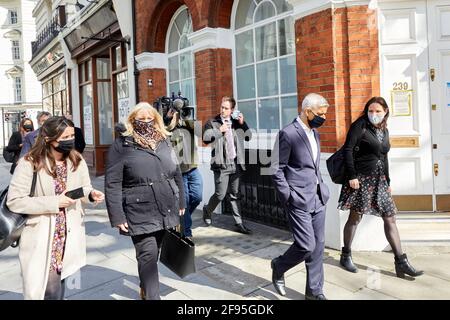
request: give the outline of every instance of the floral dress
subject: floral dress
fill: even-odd
[[[56,217],[56,223],[55,230],[53,238],[52,246],[51,259],[50,271],[60,274],[62,270],[66,238],[66,212],[64,208],[60,208],[58,213]],[[55,194],[59,195],[66,189],[67,173],[67,167],[65,162],[61,164],[57,164],[56,169],[56,174],[57,176],[54,180]]]
[[[395,215],[397,211],[396,207],[390,192],[388,190],[388,185],[382,161],[378,160],[375,171],[374,169],[371,174],[367,175],[357,174],[357,179],[359,180],[360,188],[356,189],[351,188],[348,182],[343,185],[339,199],[338,209],[343,210],[351,210],[361,214],[368,214],[382,217],[386,217]],[[376,135],[381,144],[384,137],[383,129],[375,128]]]

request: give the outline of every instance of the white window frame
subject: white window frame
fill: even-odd
[[[236,19],[237,11],[240,1],[235,1],[233,5],[231,25],[231,29],[233,32],[233,52],[232,57],[233,79],[233,91],[239,107],[239,103],[256,100],[255,105],[255,112],[260,100],[264,100],[274,98],[278,98],[279,102],[279,129],[271,129],[269,133],[261,132],[258,133],[258,138],[269,139],[271,140],[268,142],[264,140],[260,141],[263,146],[267,143],[272,144],[277,132],[282,128],[282,110],[281,99],[287,97],[292,97],[297,96],[298,100],[298,89],[295,93],[283,94],[279,94],[272,96],[265,96],[262,98],[258,96],[257,64],[265,63],[276,60],[278,69],[278,89],[280,93],[281,78],[280,59],[287,58],[293,56],[296,58],[296,52],[295,47],[293,53],[286,54],[282,56],[279,55],[279,36],[278,27],[279,21],[289,17],[293,17],[293,10],[287,11],[270,18],[243,27],[236,30]],[[252,29],[253,46],[254,54],[252,63],[244,64],[239,66],[239,69],[250,66],[254,66],[255,88],[255,98],[243,99],[238,99],[237,80],[237,62],[236,39],[236,35],[250,31]],[[273,58],[257,61],[256,56],[256,39],[253,31],[260,27],[268,25],[275,22],[276,26],[276,44],[277,56]],[[268,0],[262,0],[255,8],[253,15],[253,21],[258,8],[264,3],[272,1]],[[259,131],[259,113],[256,111],[256,118],[257,128],[252,128]],[[276,11],[277,10],[275,4],[273,4]]]
[[[18,77],[14,77],[14,95],[15,103],[21,103],[23,98],[22,95],[23,94],[22,89],[22,79],[19,75]]]
[[[18,23],[18,13],[17,9],[9,9],[8,12],[8,22],[10,25],[14,25]]]
[[[18,40],[11,40],[12,60],[20,60],[21,58],[20,45],[20,41]]]
[[[190,47],[170,53],[169,54],[170,36],[173,27],[178,28],[175,23],[176,18],[185,10],[187,9],[192,22],[192,17],[188,8],[185,4],[176,11],[171,20],[168,29],[166,39],[167,67],[167,82],[166,84],[168,95],[171,95],[170,86],[171,84],[179,82],[180,84],[180,91],[181,89],[181,82],[187,80],[192,80],[193,84],[193,93],[194,101],[189,101],[190,105],[194,110],[195,118],[197,115],[197,103],[196,88],[195,65],[195,57],[192,44]],[[191,72],[192,78],[180,79],[170,82],[170,59],[174,57],[178,56],[178,65],[180,69],[180,60],[181,54],[191,52],[192,59]],[[185,97],[185,93],[181,92],[184,97]],[[177,96],[178,92],[175,92],[175,96]],[[179,40],[181,42],[181,35]]]

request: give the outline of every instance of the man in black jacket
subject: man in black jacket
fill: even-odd
[[[214,173],[215,188],[215,192],[209,200],[208,204],[203,207],[203,219],[206,225],[212,225],[211,215],[217,206],[225,197],[229,189],[229,194],[233,217],[234,217],[238,231],[245,234],[249,234],[252,232],[243,224],[238,202],[239,186],[239,179],[245,167],[244,140],[251,140],[251,132],[248,126],[244,120],[244,115],[235,109],[236,101],[231,97],[222,97],[221,113],[206,123],[204,129],[203,140],[205,144],[212,144],[211,159],[211,169]]]

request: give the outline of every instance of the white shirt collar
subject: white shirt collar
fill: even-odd
[[[297,118],[297,120],[302,127],[308,135],[309,134],[313,132],[313,130],[306,125],[301,119],[299,115]]]

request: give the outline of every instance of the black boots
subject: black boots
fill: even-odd
[[[344,247],[342,249],[340,261],[340,265],[346,270],[353,273],[357,273],[358,271],[357,267],[353,264],[351,253],[351,250]]]
[[[405,274],[406,274],[412,277],[416,277],[421,275],[425,272],[421,271],[417,271],[409,262],[405,253],[400,256],[395,256],[395,270],[397,277],[401,278],[405,278]]]

